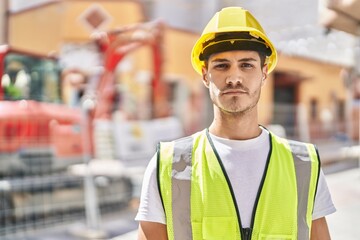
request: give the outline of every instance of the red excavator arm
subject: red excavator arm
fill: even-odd
[[[123,27],[112,31],[95,33],[93,36],[95,38],[100,50],[103,55],[103,64],[104,68],[102,73],[100,76],[100,81],[96,90],[96,97],[97,101],[94,111],[94,118],[111,119],[112,107],[114,103],[116,95],[115,80],[114,73],[116,67],[123,58],[128,54],[142,46],[150,46],[152,50],[153,76],[152,82],[153,102],[153,117],[157,117],[156,110],[155,112],[156,106],[165,100],[164,87],[160,80],[161,76],[163,32],[164,24],[160,21],[152,21],[154,22],[140,23]]]

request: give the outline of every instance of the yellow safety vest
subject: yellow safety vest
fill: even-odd
[[[158,160],[157,171],[159,189],[166,217],[168,239],[182,240],[199,239],[214,240],[303,240],[310,238],[313,208],[320,167],[320,163],[316,149],[314,145],[283,139],[270,133],[270,152],[254,206],[250,228],[242,228],[240,216],[232,187],[221,160],[212,142],[207,129],[206,129],[191,136],[170,142],[163,142],[158,145]]]

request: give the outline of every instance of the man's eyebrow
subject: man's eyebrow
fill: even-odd
[[[212,62],[229,62],[229,60],[225,58],[216,58],[212,60],[210,61]]]
[[[251,58],[243,58],[238,60],[238,62],[244,62],[255,61],[256,63],[257,59],[253,58],[249,57]]]

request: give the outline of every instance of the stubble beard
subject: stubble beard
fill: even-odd
[[[241,98],[238,96],[234,96],[230,98],[232,99],[225,101],[227,102],[222,103],[221,100],[212,94],[211,93],[211,98],[214,105],[219,109],[221,113],[235,117],[238,117],[246,115],[246,114],[255,109],[259,101],[261,92],[261,88],[259,88],[259,89],[252,93],[248,95],[249,100],[250,98],[250,103],[246,105],[242,105]]]

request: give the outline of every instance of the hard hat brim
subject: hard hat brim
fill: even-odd
[[[247,32],[228,32],[226,33],[217,33],[214,38],[202,44],[203,49],[198,58],[202,61],[207,60],[212,54],[226,51],[237,50],[255,50],[259,52],[268,57],[273,53],[271,49],[264,40],[259,37],[255,37],[251,35]]]

